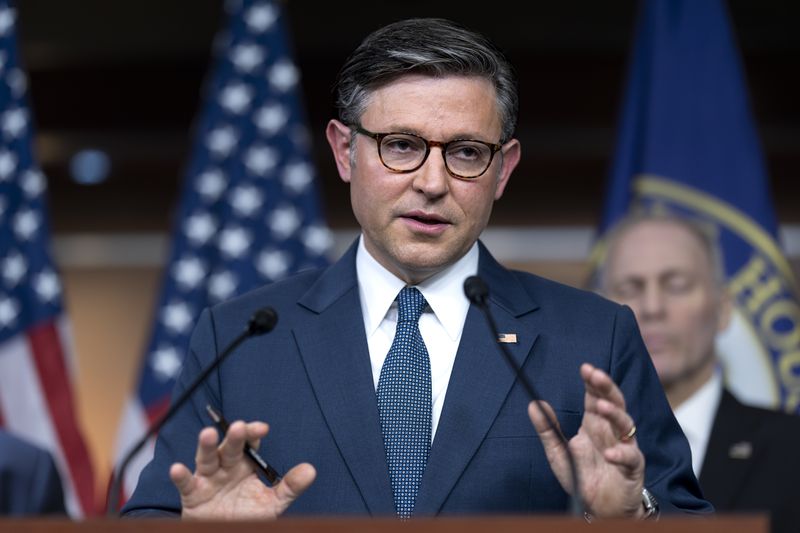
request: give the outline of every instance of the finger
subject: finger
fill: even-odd
[[[216,472],[219,468],[219,457],[217,453],[218,435],[215,428],[207,427],[202,430],[198,436],[198,445],[195,458],[196,470],[199,475],[205,476],[209,476]]]
[[[312,484],[316,477],[316,470],[310,463],[302,463],[290,469],[282,479],[275,487],[275,493],[282,508],[279,510],[279,514],[295,500]]]
[[[230,425],[226,434],[225,438],[218,448],[219,462],[221,468],[231,468],[244,460],[244,445],[246,441],[247,431],[246,424],[242,421],[235,421]]]
[[[541,439],[547,458],[553,471],[564,489],[571,494],[572,480],[569,474],[569,468],[567,454],[558,421],[554,411],[548,403],[543,401],[531,401],[528,407],[528,414]],[[552,423],[548,420],[548,416]]]
[[[610,463],[615,465],[620,468],[627,477],[634,477],[644,469],[644,457],[637,445],[631,446],[627,444],[619,444],[619,445],[606,449],[603,454],[604,458]]]
[[[544,443],[554,439],[560,444],[562,444],[560,437],[560,425],[553,409],[550,404],[544,401],[533,401],[529,403],[528,410],[529,417]]]
[[[626,437],[633,431],[635,432],[635,424],[631,416],[623,409],[621,409],[614,404],[607,400],[601,399],[596,402],[597,413],[601,415],[610,425],[613,433],[616,438],[622,442],[627,443],[632,443],[636,436]]]
[[[585,384],[587,393],[597,398],[604,398],[624,409],[625,405],[625,401],[621,391],[608,374],[588,363],[584,363],[581,367],[580,372]]]
[[[196,481],[190,470],[184,465],[180,463],[175,463],[170,466],[169,475],[171,480],[178,490],[182,497],[189,496],[196,486]]]
[[[263,422],[251,422],[246,424],[246,439],[249,445],[255,449],[259,449],[261,438],[265,437],[269,430],[269,426]]]

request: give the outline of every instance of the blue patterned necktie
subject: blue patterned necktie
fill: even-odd
[[[429,356],[418,326],[419,318],[426,304],[425,297],[415,288],[405,287],[398,294],[398,321],[394,340],[382,367],[377,390],[377,399],[387,461],[397,514],[401,518],[409,518],[413,513],[419,484],[425,469],[431,441],[431,376]]]

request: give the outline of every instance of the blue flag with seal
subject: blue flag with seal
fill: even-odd
[[[205,106],[195,130],[195,142],[173,231],[171,250],[137,389],[127,404],[118,434],[117,459],[121,458],[152,422],[166,409],[188,345],[192,328],[203,308],[304,269],[328,265],[332,239],[322,213],[299,90],[299,72],[292,60],[287,25],[280,3],[266,0],[226,1],[227,25],[215,41],[215,68],[205,88]],[[132,462],[124,480],[122,501],[132,493],[141,470],[152,456],[152,445],[148,453],[141,453]]]
[[[591,262],[598,265],[604,254],[602,234],[631,210],[663,212],[685,216],[714,227],[720,241],[730,292],[736,305],[731,325],[718,339],[718,351],[724,366],[727,384],[744,402],[800,412],[800,303],[797,281],[778,244],[777,225],[765,165],[749,103],[742,66],[725,4],[719,0],[650,0],[642,3],[629,71],[616,148],[598,240]]]

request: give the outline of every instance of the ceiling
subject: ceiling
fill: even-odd
[[[37,152],[51,183],[51,204],[55,233],[167,231],[191,143],[192,123],[201,103],[201,87],[208,68],[213,38],[222,22],[221,0],[75,0],[71,2],[20,0],[18,21],[23,62],[28,71],[37,135]],[[614,129],[637,3],[631,0],[529,2],[523,15],[512,4],[445,0],[434,2],[317,2],[294,0],[286,3],[296,59],[302,73],[303,94],[322,184],[326,212],[333,227],[353,227],[346,187],[339,183],[323,137],[324,125],[333,112],[330,86],[339,65],[364,35],[386,22],[410,16],[443,16],[456,19],[490,36],[518,67],[522,99],[518,132],[525,152],[508,194],[494,215],[494,223],[516,225],[541,224],[559,225],[594,224],[598,219],[607,169],[614,142]],[[780,221],[800,223],[800,31],[800,2],[736,0],[728,4],[743,55],[755,113],[764,147]],[[69,158],[83,148],[99,148],[111,155],[111,179],[99,185],[81,186],[69,180]]]

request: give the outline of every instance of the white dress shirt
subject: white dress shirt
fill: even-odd
[[[419,320],[419,327],[430,358],[432,395],[432,440],[436,432],[456,354],[470,304],[463,292],[463,282],[467,277],[477,274],[479,251],[477,242],[464,256],[451,266],[415,286],[422,294],[428,303]],[[373,374],[374,385],[377,390],[381,369],[393,341],[397,323],[397,304],[395,299],[400,291],[406,284],[378,263],[364,247],[363,234],[359,241],[356,259],[356,265],[360,299]]]
[[[674,410],[675,416],[689,442],[692,458],[692,467],[696,477],[699,477],[710,436],[714,420],[722,394],[722,378],[719,372],[714,372],[711,378],[691,396]]]

